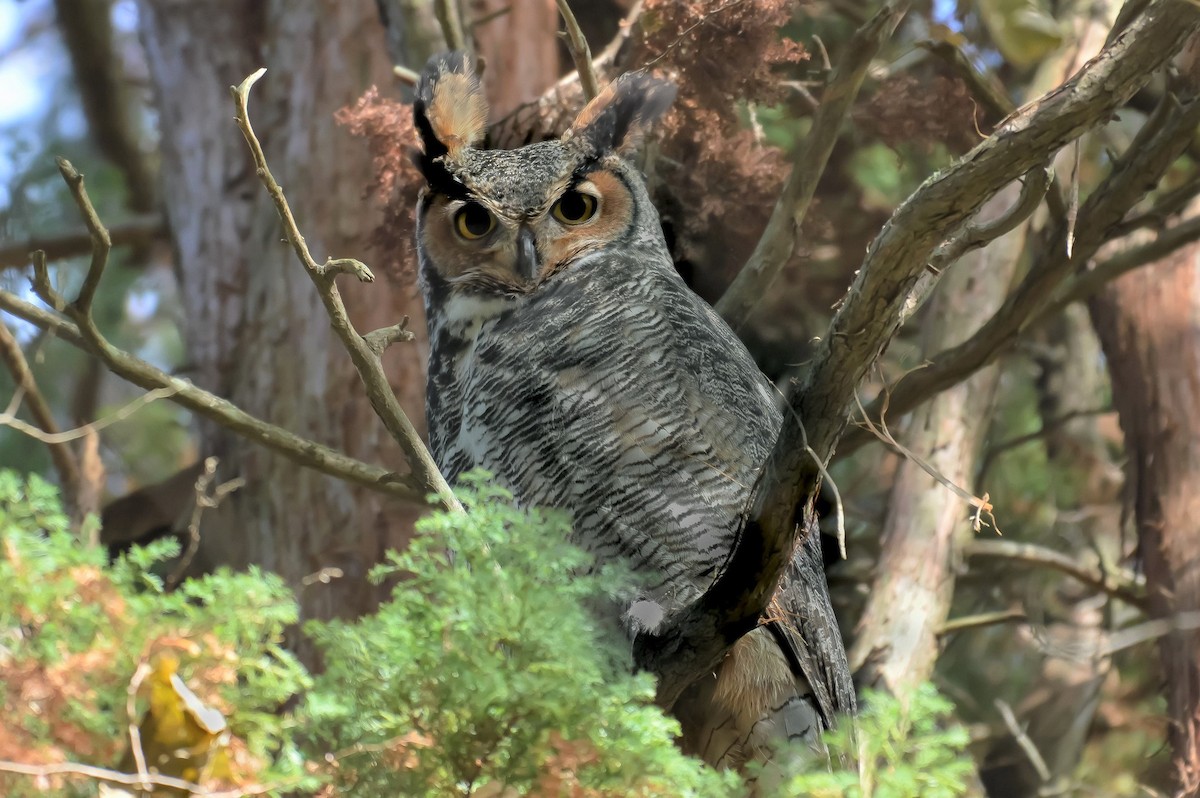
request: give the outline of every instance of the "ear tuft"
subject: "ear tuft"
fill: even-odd
[[[642,72],[634,72],[623,75],[603,89],[580,113],[563,139],[581,144],[595,157],[611,152],[624,153],[636,148],[644,134],[665,112],[675,98],[676,88],[671,82]]]
[[[427,62],[418,84],[413,108],[415,125],[422,139],[424,150],[423,161],[427,163],[436,158],[447,155],[452,159],[457,159],[462,150],[477,144],[484,138],[488,111],[482,88],[473,68],[473,64],[469,55],[457,51],[435,55]]]

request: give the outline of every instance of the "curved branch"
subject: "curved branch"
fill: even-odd
[[[351,274],[364,282],[373,282],[374,276],[363,263],[350,258],[328,259],[321,265],[314,260],[297,225],[281,188],[270,172],[262,149],[248,118],[248,94],[252,86],[266,72],[265,67],[247,77],[239,86],[229,88],[235,100],[237,123],[251,151],[259,177],[275,204],[288,240],[316,287],[334,330],[349,355],[364,385],[373,409],[402,449],[414,477],[426,492],[435,494],[446,509],[461,511],[461,506],[398,401],[383,370],[379,355],[382,343],[400,340],[393,327],[366,340],[357,332],[350,321],[335,282],[337,274]]]
[[[1088,198],[1079,212],[1078,235],[1070,255],[1065,251],[1068,226],[1062,221],[1048,229],[1037,248],[1028,274],[999,310],[966,341],[933,357],[924,367],[909,372],[867,406],[868,416],[876,420],[884,409],[894,416],[903,415],[933,395],[973,374],[992,360],[1052,304],[1054,295],[1071,273],[1082,272],[1098,250],[1118,228],[1121,221],[1186,148],[1200,122],[1200,98],[1181,105],[1173,96],[1167,96],[1101,185]],[[1185,18],[1200,12],[1184,0],[1164,0],[1153,5],[1146,16],[1115,40],[1114,50],[1131,37],[1138,39],[1146,18],[1176,19],[1162,10],[1182,7],[1178,15]],[[843,452],[853,451],[871,439],[864,430],[851,430],[840,443]],[[1193,29],[1177,19],[1186,36]],[[1093,65],[1110,50],[1104,50]]]
[[[790,402],[807,427],[807,443],[820,458],[828,461],[845,427],[859,383],[898,328],[907,296],[936,249],[1004,186],[1047,161],[1056,151],[1088,130],[1103,123],[1178,50],[1200,23],[1200,6],[1185,0],[1155,0],[1069,81],[1012,115],[994,134],[953,165],[929,179],[897,209],[870,248],[861,270],[815,353],[812,366]],[[719,662],[733,642],[757,625],[800,539],[794,520],[797,505],[804,508],[806,535],[814,528],[813,502],[819,486],[819,472],[803,447],[800,427],[787,422],[754,491],[743,535],[727,569],[697,603],[671,618],[654,635],[643,635],[634,643],[639,665],[659,675],[658,702],[670,707],[683,689]]]
[[[589,45],[573,13],[567,0],[557,0],[557,6],[564,23],[568,48],[577,70],[585,101],[590,101],[600,93]]]

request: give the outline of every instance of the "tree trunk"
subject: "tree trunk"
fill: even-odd
[[[370,235],[382,223],[382,214],[365,196],[375,172],[367,145],[334,122],[333,115],[376,84],[384,96],[400,96],[378,8],[373,0],[326,0],[301,4],[247,0],[206,0],[192,3],[142,0],[140,24],[160,113],[165,197],[182,287],[191,378],[251,413],[369,462],[405,470],[401,453],[372,412],[347,355],[336,340],[310,280],[283,239],[278,216],[255,171],[235,122],[228,88],[262,65],[269,70],[250,95],[250,118],[315,258],[350,256],[377,263],[385,253],[371,252]],[[383,593],[365,578],[384,550],[404,544],[418,509],[307,470],[212,425],[201,424],[201,452],[221,457],[223,474],[244,476],[248,483],[214,514],[205,516],[199,566],[260,564],[300,587],[306,576],[330,567],[341,572],[330,584],[314,580],[300,592],[304,617],[353,616],[373,608]],[[343,277],[338,282],[353,322],[362,333],[408,317],[419,342],[392,346],[384,360],[393,386],[414,423],[423,427],[425,327],[416,287],[376,270],[377,282],[364,285]]]
[[[970,506],[934,480],[917,463],[907,459],[899,465],[892,488],[875,577],[850,655],[852,669],[867,668],[867,681],[902,696],[931,677],[938,652],[937,632],[948,616],[962,544],[974,538]],[[954,484],[971,490],[978,453],[999,376],[998,365],[981,370],[970,379],[942,393],[916,410],[900,442]],[[1012,279],[1025,236],[1025,226],[987,248],[964,256],[942,280],[932,306],[926,309],[922,348],[925,353],[939,352],[963,340],[1000,305]],[[1011,207],[1020,190],[1016,183],[1000,193],[980,214],[989,219]]]
[[[1191,245],[1155,265],[1132,272],[1112,284],[1090,302],[1090,312],[1110,367],[1114,397],[1125,438],[1138,538],[1154,616],[1174,622],[1200,610],[1200,494],[1200,317],[1200,245]],[[1200,632],[1192,621],[1162,637],[1159,644],[1171,720],[1170,735],[1177,774],[1185,795],[1200,795]],[[1200,212],[1195,204],[1190,213]]]

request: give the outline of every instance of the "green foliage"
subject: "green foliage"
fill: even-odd
[[[954,706],[928,683],[917,689],[906,703],[886,693],[868,691],[863,698],[865,708],[854,723],[845,722],[825,736],[833,762],[843,762],[843,766],[830,772],[811,766],[786,782],[777,793],[778,798],[801,795],[817,798],[952,798],[967,795],[969,778],[975,766],[965,749],[969,741],[967,731],[949,720]]]
[[[256,570],[236,574],[224,569],[167,592],[152,567],[178,552],[173,540],[134,550],[110,569],[103,550],[82,545],[72,534],[54,488],[35,476],[25,481],[11,471],[0,471],[0,706],[5,721],[0,737],[0,758],[28,761],[80,760],[107,767],[116,767],[128,741],[126,704],[130,682],[140,665],[168,657],[180,661],[179,676],[201,699],[225,712],[243,762],[252,762],[255,779],[301,778],[290,719],[276,712],[282,703],[307,685],[307,674],[281,644],[285,628],[297,621],[297,606],[280,578]],[[34,788],[30,781],[3,782],[3,794],[16,796]],[[234,782],[241,775],[229,769]]]
[[[407,577],[377,614],[354,623],[309,624],[308,630],[324,651],[327,668],[305,706],[310,725],[338,755],[337,783],[354,797],[488,794],[505,786],[521,794],[612,796],[714,796],[731,794],[739,781],[682,755],[672,742],[678,726],[653,706],[654,685],[646,675],[632,675],[629,656],[613,644],[612,630],[602,629],[587,604],[619,589],[619,577],[607,572],[588,572],[586,555],[566,542],[569,524],[563,515],[513,508],[511,495],[475,476],[460,493],[468,514],[436,513],[420,522],[415,543],[374,572],[376,579],[404,572]]]

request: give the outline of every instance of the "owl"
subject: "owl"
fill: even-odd
[[[524,505],[563,509],[572,515],[574,540],[602,562],[623,561],[637,577],[637,591],[618,611],[629,634],[655,630],[670,613],[698,599],[720,574],[736,544],[741,514],[783,421],[773,390],[735,334],[678,276],[642,177],[630,158],[641,138],[675,98],[672,84],[640,72],[623,75],[587,104],[561,138],[504,151],[483,148],[487,107],[469,58],[454,52],[431,58],[418,85],[413,117],[422,148],[415,158],[426,182],[416,209],[419,269],[430,339],[427,411],[432,454],[449,481],[474,467],[491,471]],[[735,767],[752,758],[767,759],[789,741],[813,741],[835,714],[853,705],[842,646],[831,610],[815,536],[799,552],[776,602],[782,612],[741,639],[713,674],[692,686],[673,708],[683,727],[682,747],[715,765]]]

